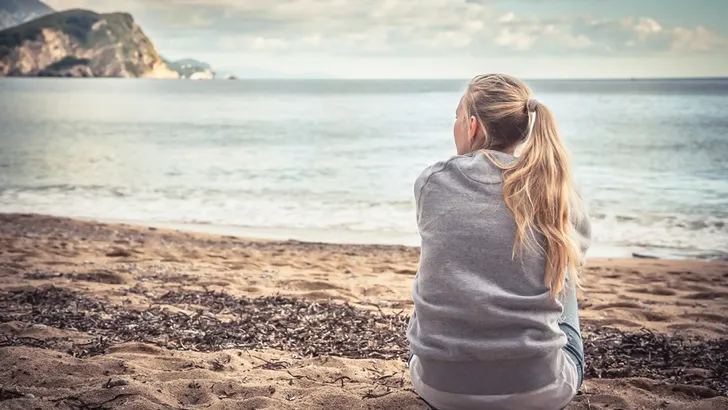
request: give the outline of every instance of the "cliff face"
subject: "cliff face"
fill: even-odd
[[[19,26],[0,31],[0,76],[64,76],[178,78],[178,74],[167,67],[152,43],[135,23],[131,15],[125,13],[101,14],[83,10],[72,10],[46,16]]]
[[[0,30],[11,27],[16,26],[54,12],[55,11],[39,0],[0,0]]]

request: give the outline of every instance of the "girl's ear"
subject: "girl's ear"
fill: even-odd
[[[474,139],[477,133],[478,127],[478,122],[476,117],[475,116],[471,116],[470,118],[468,134],[469,139]]]

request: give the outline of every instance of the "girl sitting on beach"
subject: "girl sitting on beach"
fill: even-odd
[[[590,237],[589,222],[573,183],[568,156],[549,108],[533,99],[529,88],[516,78],[504,75],[483,75],[472,80],[457,107],[454,134],[457,156],[429,167],[420,175],[415,184],[417,219],[421,240],[420,264],[413,286],[414,311],[407,332],[411,347],[410,370],[414,388],[423,399],[439,410],[481,409],[554,410],[563,408],[572,400],[582,382],[584,363],[575,289]]]

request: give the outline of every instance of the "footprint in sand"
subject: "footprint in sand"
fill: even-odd
[[[393,293],[391,289],[385,286],[376,285],[374,286],[361,288],[361,295],[368,297],[377,296],[381,296],[387,294],[391,294]]]
[[[611,270],[601,271],[602,270],[592,273],[596,276],[597,274],[599,278],[604,279],[618,279],[622,277],[623,276],[623,272]]]
[[[692,284],[686,284],[679,287],[680,290],[688,291],[693,292],[713,292],[716,290],[712,287],[707,286]]]
[[[71,276],[72,280],[90,282],[118,285],[124,284],[128,282],[127,277],[117,273],[113,272],[101,271],[91,272],[84,274],[78,274]]]
[[[576,397],[573,402],[568,408],[572,408],[575,404],[581,406],[576,408],[582,409],[597,410],[620,409],[627,409],[631,408],[629,403],[623,398],[610,394],[592,394],[588,396],[584,395]],[[581,403],[584,399],[587,403]]]
[[[199,380],[177,380],[177,381],[166,383],[172,385],[169,392],[174,392],[177,400],[181,404],[185,406],[199,406],[212,403],[213,397],[210,392],[211,382],[208,380],[197,381]]]
[[[603,319],[589,320],[590,323],[597,327],[617,327],[640,328],[644,326],[639,323],[632,321],[623,319],[613,318],[609,318],[607,319]]]
[[[107,252],[106,255],[108,257],[131,257],[133,253],[125,249],[119,248],[113,248],[113,249]]]
[[[608,303],[594,306],[590,309],[595,310],[603,310],[613,308],[623,308],[644,309],[645,307],[643,304],[635,302],[615,302],[611,303]]]
[[[728,329],[720,326],[713,322],[701,321],[700,322],[678,323],[668,325],[667,328],[671,331],[678,334],[682,333],[695,334],[701,334],[701,330],[709,335],[713,335],[717,334],[722,335],[728,334]]]
[[[284,280],[279,283],[285,286],[296,290],[307,291],[337,290],[345,290],[344,288],[337,286],[327,282],[321,281],[294,280],[288,281]]]
[[[128,342],[121,344],[112,346],[108,348],[108,353],[121,354],[127,353],[134,354],[143,354],[157,356],[164,356],[167,352],[166,350],[156,346],[142,343],[138,342]]]
[[[697,322],[700,321],[717,323],[721,324],[728,325],[728,317],[715,314],[701,313],[693,313],[682,315],[682,317],[689,319],[693,319]]]
[[[699,292],[695,293],[689,294],[683,297],[686,299],[695,300],[705,300],[724,299],[728,299],[728,292]]]
[[[204,287],[211,287],[215,286],[220,287],[230,287],[231,285],[232,284],[228,281],[221,280],[219,281],[206,281],[198,282],[198,285]]]
[[[678,293],[674,290],[670,289],[661,287],[649,288],[642,287],[638,288],[629,289],[628,292],[647,294],[661,296],[673,296]]]
[[[670,320],[673,316],[665,314],[649,311],[642,313],[646,320],[654,322],[664,322]]]

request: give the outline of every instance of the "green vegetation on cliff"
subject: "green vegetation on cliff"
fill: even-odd
[[[12,49],[21,45],[26,41],[36,40],[41,34],[43,29],[53,29],[66,34],[70,37],[74,38],[86,48],[90,48],[121,40],[133,27],[134,23],[132,16],[126,13],[99,14],[91,11],[75,9],[51,14],[28,22],[21,25],[0,31],[0,58],[6,56]],[[108,25],[110,32],[117,37],[112,40],[106,33],[92,30],[93,26],[101,20],[105,20]]]
[[[88,65],[91,60],[78,58],[71,56],[67,56],[61,60],[54,63],[45,68],[48,70],[57,71],[65,69],[70,68],[77,65]]]

